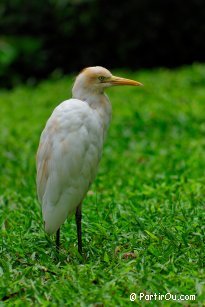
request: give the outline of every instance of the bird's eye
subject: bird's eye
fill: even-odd
[[[103,76],[99,76],[98,78],[101,82],[105,80],[105,77]]]

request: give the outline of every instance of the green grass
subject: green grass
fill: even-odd
[[[123,87],[110,89],[108,93],[113,106],[113,118],[97,177],[84,203],[83,212],[83,237],[85,261],[81,259],[77,252],[76,228],[74,218],[62,226],[61,252],[58,262],[56,258],[54,238],[46,236],[43,229],[40,207],[36,199],[35,178],[35,156],[40,134],[47,119],[56,105],[70,96],[73,77],[65,77],[60,80],[48,80],[33,88],[22,86],[10,91],[0,92],[0,159],[1,171],[0,194],[0,292],[1,306],[31,306],[35,305],[52,306],[103,306],[147,305],[156,306],[172,306],[189,305],[202,306],[205,300],[204,243],[205,166],[205,65],[195,65],[171,71],[167,70],[140,71],[135,73],[120,71],[114,72],[125,77],[130,77],[144,83],[144,88]],[[165,294],[169,292],[173,294],[196,295],[196,301],[139,301],[140,291],[149,294]],[[138,295],[135,302],[130,302],[129,296],[132,291]]]

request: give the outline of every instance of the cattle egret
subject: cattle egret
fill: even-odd
[[[48,234],[56,233],[56,248],[59,252],[60,236],[60,227],[66,219],[75,213],[76,219],[78,243],[78,251],[82,255],[81,218],[82,202],[88,190],[96,175],[99,162],[101,158],[104,140],[111,120],[111,106],[109,100],[103,91],[108,87],[122,85],[141,86],[140,82],[118,77],[112,75],[110,71],[102,67],[97,66],[84,69],[76,78],[72,91],[72,98],[63,102],[55,108],[52,114],[48,120],[40,138],[40,142],[37,154],[37,191],[39,200],[42,205],[42,213],[45,230]]]

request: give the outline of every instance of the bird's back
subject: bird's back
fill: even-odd
[[[62,103],[55,109],[47,122],[46,126],[41,135],[39,147],[37,154],[37,190],[40,203],[41,201],[45,230],[49,233],[54,233],[66,219],[69,216],[74,212],[84,197],[91,183],[95,177],[99,161],[101,157],[103,141],[105,130],[104,124],[101,116],[86,103],[77,99],[70,99]]]

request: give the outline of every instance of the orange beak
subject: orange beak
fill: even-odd
[[[143,86],[143,84],[137,81],[131,80],[132,79],[127,79],[115,76],[112,76],[109,80],[108,82],[112,85],[124,85],[139,86]]]

